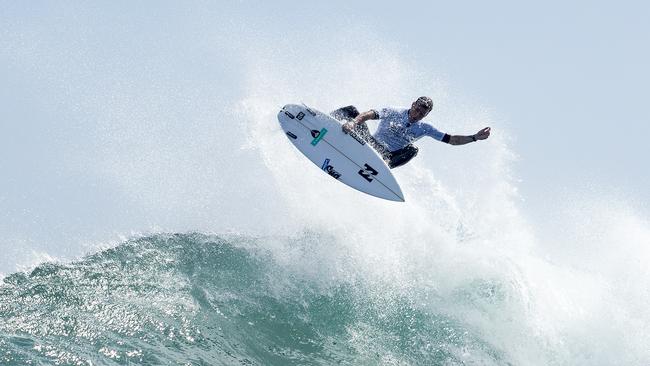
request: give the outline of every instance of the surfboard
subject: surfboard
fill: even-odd
[[[385,162],[373,148],[357,134],[353,132],[343,133],[340,122],[328,115],[304,105],[286,104],[278,114],[278,120],[286,136],[295,147],[325,173],[334,179],[364,193],[387,200],[404,202],[403,192]]]

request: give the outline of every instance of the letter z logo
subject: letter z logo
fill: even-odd
[[[375,176],[379,173],[377,171],[366,163],[365,165],[364,163],[364,169],[359,170],[358,173],[360,175],[369,182],[373,182],[373,176]]]

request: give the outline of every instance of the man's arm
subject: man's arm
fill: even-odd
[[[374,110],[369,110],[358,115],[354,120],[354,124],[359,124],[367,121],[370,120],[378,119],[378,113]]]
[[[352,121],[345,123],[342,127],[344,132],[348,133],[350,131],[354,129],[354,126],[365,122],[372,119],[378,119],[378,114],[377,112],[373,110],[369,110],[360,114]]]
[[[490,134],[490,127],[486,127],[475,134],[470,136],[456,135],[449,136],[449,140],[448,143],[452,145],[462,145],[480,140],[483,140],[488,138]]]

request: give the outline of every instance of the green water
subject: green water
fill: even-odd
[[[196,365],[412,365],[509,364],[503,352],[490,346],[489,339],[473,332],[471,328],[443,312],[437,313],[427,304],[416,303],[413,297],[388,291],[357,276],[335,281],[322,281],[312,276],[302,276],[285,264],[281,264],[252,237],[225,238],[198,234],[164,234],[133,240],[69,264],[42,264],[28,273],[17,273],[6,277],[0,288],[0,364],[119,365],[135,364]]]

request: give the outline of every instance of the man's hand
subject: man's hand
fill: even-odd
[[[490,135],[490,127],[487,127],[482,129],[474,135],[475,139],[478,140],[483,140],[487,139]]]
[[[348,133],[354,130],[355,125],[354,121],[350,121],[343,124],[342,127],[343,132],[347,134]]]
[[[487,127],[482,129],[478,132],[476,134],[467,136],[461,135],[456,135],[450,136],[449,140],[449,144],[454,145],[462,145],[474,142],[480,140],[484,140],[489,137],[491,128]]]

